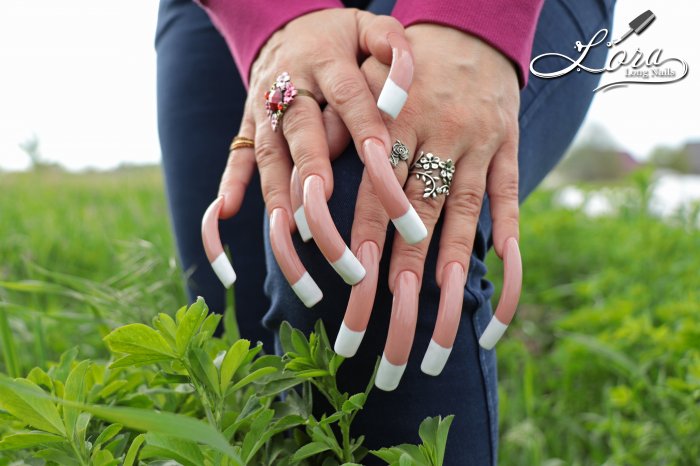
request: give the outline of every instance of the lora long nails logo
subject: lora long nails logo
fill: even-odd
[[[648,10],[633,19],[629,24],[629,29],[618,39],[605,41],[609,33],[608,29],[602,29],[595,33],[586,44],[579,41],[575,41],[575,49],[580,55],[573,58],[567,55],[559,53],[545,53],[533,58],[530,64],[530,71],[537,77],[548,79],[562,77],[573,71],[593,73],[611,73],[624,71],[623,79],[598,86],[592,92],[630,85],[647,84],[668,84],[680,81],[687,76],[689,69],[688,63],[682,59],[673,57],[669,58],[662,58],[663,49],[657,48],[646,54],[638,47],[633,53],[622,48],[610,54],[605,67],[601,68],[591,68],[584,65],[584,61],[590,50],[605,42],[606,46],[612,50],[629,38],[632,34],[639,35],[649,28],[656,18],[652,10]],[[541,72],[536,69],[536,63],[551,57],[557,57],[567,61],[571,64],[560,70],[551,72]]]

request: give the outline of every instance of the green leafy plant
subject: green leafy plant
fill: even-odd
[[[201,298],[188,307],[183,307],[174,314],[158,313],[149,325],[134,323],[116,328],[103,338],[112,355],[110,362],[77,360],[77,348],[70,349],[47,371],[34,367],[25,379],[0,375],[0,424],[7,432],[0,442],[0,452],[17,459],[32,457],[45,459],[46,464],[75,465],[136,465],[159,464],[167,458],[185,466],[216,465],[347,466],[360,463],[369,452],[391,464],[442,465],[450,419],[428,418],[420,426],[421,445],[402,445],[371,452],[363,446],[364,437],[352,438],[349,431],[354,417],[362,409],[373,384],[373,376],[364,392],[351,395],[338,390],[335,376],[344,359],[334,353],[320,319],[308,337],[285,322],[279,330],[284,356],[265,354],[261,344],[252,346],[248,340],[238,339],[229,345],[230,336],[212,337],[222,315],[211,314]],[[334,411],[318,417],[313,414],[311,385],[327,398]]]

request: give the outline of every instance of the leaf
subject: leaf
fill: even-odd
[[[302,460],[318,454],[322,452],[330,450],[331,448],[330,446],[324,443],[320,442],[312,442],[303,446],[296,451],[292,457],[293,462]]]
[[[70,373],[67,379],[64,391],[64,399],[70,401],[75,401],[81,403],[85,401],[86,394],[87,390],[86,385],[86,373],[90,365],[90,360],[84,360],[77,365]],[[74,442],[76,429],[77,421],[81,411],[77,408],[65,406],[63,410],[63,416],[66,429],[67,437]]]
[[[246,463],[249,464],[255,454],[260,447],[259,441],[263,434],[269,426],[269,424],[274,415],[274,410],[266,408],[259,411],[251,424],[249,429],[244,438],[242,446],[242,455]]]
[[[234,376],[236,371],[240,366],[248,352],[250,345],[250,341],[243,339],[235,342],[227,352],[222,362],[220,370],[220,383],[221,393],[224,393]]]
[[[128,381],[123,379],[117,379],[119,380],[114,380],[100,390],[97,395],[99,399],[100,398],[104,399],[108,398],[112,395],[118,391],[123,387],[128,384]]]
[[[200,348],[192,347],[189,351],[189,361],[196,376],[202,384],[203,383],[210,392],[219,395],[221,394],[220,390],[218,373],[214,365],[212,360],[204,350]]]
[[[176,337],[177,327],[174,321],[171,316],[165,313],[160,313],[152,319],[152,323],[153,327],[157,329],[163,336],[168,342],[172,348],[176,348],[175,335]]]
[[[266,367],[255,371],[251,373],[236,383],[231,389],[232,391],[236,391],[256,380],[266,375],[277,372],[277,369],[273,367]]]
[[[24,450],[43,445],[51,444],[52,443],[65,442],[65,438],[57,435],[36,431],[34,432],[20,433],[9,435],[4,438],[0,441],[0,451],[21,449]]]
[[[93,447],[96,447],[110,440],[116,436],[121,430],[123,426],[119,423],[115,423],[110,425],[103,430],[95,440]]]
[[[8,374],[13,377],[17,377],[21,375],[20,361],[17,355],[17,349],[18,347],[12,332],[7,314],[4,309],[0,308],[0,346],[2,349],[1,353],[2,353],[5,364],[5,369]]]
[[[211,338],[218,326],[223,316],[220,314],[211,313],[205,318],[200,327],[199,334],[203,337],[207,339]]]
[[[189,307],[185,305],[180,308],[176,312],[176,323],[178,326],[185,315]]]
[[[292,328],[288,321],[283,321],[280,325],[279,330],[279,334],[280,342],[282,349],[283,353],[289,353],[294,351],[294,349],[291,340]]]
[[[172,356],[167,355],[149,354],[141,355],[143,354],[130,354],[116,360],[109,365],[109,369],[113,369],[127,367],[136,367],[172,360]]]
[[[3,395],[0,399],[4,402],[6,392],[16,397],[10,388],[28,398],[34,396],[34,403],[56,401],[68,406],[77,407],[96,416],[114,423],[120,423],[129,428],[137,430],[164,434],[204,444],[230,458],[236,466],[244,466],[233,448],[218,430],[206,423],[185,415],[146,409],[87,404],[81,404],[67,400],[55,399],[27,381],[23,384],[21,379],[15,381],[0,373],[0,391]],[[58,426],[62,428],[60,418],[56,411],[55,418]],[[51,405],[55,412],[55,406]],[[46,422],[49,428],[52,426]]]
[[[124,462],[122,466],[133,466],[137,456],[138,452],[145,440],[145,434],[141,434],[136,436],[132,442],[130,447],[125,457]]]
[[[143,324],[137,323],[127,325],[117,328],[103,338],[110,350],[114,352],[138,355],[159,355],[157,356],[175,357],[166,340],[155,330]]]
[[[179,322],[176,334],[176,346],[178,354],[185,355],[186,352],[192,338],[196,333],[202,321],[208,313],[208,309],[202,298],[199,296],[195,303],[192,304]]]
[[[146,443],[141,452],[138,459],[144,459],[156,457],[163,457],[176,460],[185,466],[200,466],[204,464],[204,456],[196,443],[189,441],[155,433],[146,433]]]
[[[366,395],[363,393],[359,393],[352,396],[342,404],[342,411],[346,413],[350,413],[357,410],[362,409],[366,400]]]
[[[61,354],[58,365],[53,367],[49,370],[49,374],[52,378],[60,381],[65,383],[71,368],[73,362],[77,356],[78,352],[77,346],[73,347]]]
[[[55,405],[47,398],[48,396],[43,390],[33,383],[25,379],[12,379],[0,373],[0,406],[8,412],[25,423],[39,430],[60,435],[66,435],[65,428]]]
[[[309,343],[306,337],[300,330],[296,329],[292,329],[291,338],[291,342],[295,352],[304,357],[311,357],[309,346]]]
[[[454,415],[449,415],[439,422],[436,437],[437,461],[437,465],[440,466],[444,463],[444,456],[446,448],[447,439],[450,427],[452,422],[454,418]]]

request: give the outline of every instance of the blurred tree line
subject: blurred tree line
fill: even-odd
[[[556,167],[554,176],[566,182],[579,181],[604,181],[617,180],[634,171],[644,165],[648,165],[654,168],[670,170],[683,174],[700,173],[700,143],[689,143],[675,147],[662,146],[654,149],[649,156],[646,161],[637,160],[620,146],[606,129],[599,125],[592,125],[585,129],[581,138],[569,150],[560,164]]]

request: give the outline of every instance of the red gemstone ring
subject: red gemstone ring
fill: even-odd
[[[287,72],[282,72],[277,78],[270,88],[265,94],[265,106],[273,131],[276,131],[284,113],[294,100],[296,96],[305,96],[312,97],[317,103],[318,101],[313,93],[305,89],[298,89],[293,85]]]

